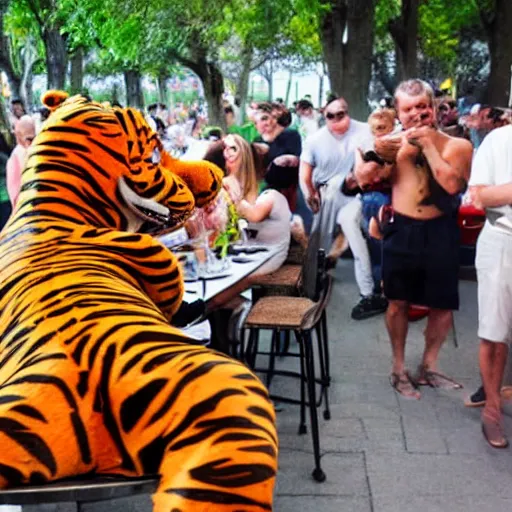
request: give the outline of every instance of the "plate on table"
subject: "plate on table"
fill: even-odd
[[[206,273],[204,272],[199,272],[198,279],[201,280],[211,280],[223,278],[231,276],[233,274],[228,270],[222,270],[224,271]]]
[[[242,253],[247,254],[254,254],[261,253],[269,251],[269,247],[263,245],[251,244],[245,245],[233,245],[229,246],[228,250],[228,254],[233,255],[237,255]]]

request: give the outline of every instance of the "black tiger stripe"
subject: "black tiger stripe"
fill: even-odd
[[[122,458],[121,467],[131,471],[135,470],[135,465],[123,442],[117,422],[112,410],[110,399],[110,383],[113,364],[116,356],[116,346],[113,344],[107,348],[103,361],[100,380],[98,387],[98,391],[101,396],[102,404],[103,422]]]
[[[272,445],[268,444],[263,445],[251,446],[246,446],[239,448],[239,450],[245,452],[262,453],[270,456],[271,457],[277,457],[277,452]]]
[[[48,423],[47,419],[46,419],[42,413],[33,407],[27,404],[21,404],[13,407],[10,410],[31,418],[39,420],[44,423]]]
[[[45,128],[44,132],[53,132],[63,134],[89,135],[90,133],[89,131],[79,128],[71,126],[67,126],[57,125],[56,126],[52,126]]]
[[[227,397],[242,394],[240,390],[223,390],[212,397],[200,403],[196,404],[189,409],[186,416],[174,430],[165,436],[160,436],[156,437],[139,451],[138,458],[146,474],[153,474],[157,472],[166,448],[172,440],[177,439],[201,417],[209,412],[214,411],[220,401]],[[212,425],[206,428],[217,428],[216,425]],[[196,427],[203,428],[197,424]]]
[[[81,362],[82,354],[86,346],[89,342],[92,336],[88,333],[81,337],[77,343],[71,355],[73,359],[78,366],[81,366]]]
[[[136,333],[129,338],[127,340],[123,345],[120,353],[123,354],[134,347],[137,347],[147,343],[169,342],[172,347],[171,343],[185,342],[189,339],[179,334],[167,332],[143,330]]]
[[[28,430],[26,426],[18,421],[3,417],[0,417],[0,431],[20,446],[47,468],[53,476],[57,471],[57,463],[50,448],[40,436]]]
[[[267,440],[264,437],[249,433],[230,433],[232,432],[224,434],[214,441],[214,445],[223,443],[228,442],[251,441],[263,441]]]
[[[231,464],[229,458],[222,458],[207,463],[203,465],[190,470],[191,477],[200,482],[221,487],[230,488],[241,487],[251,485],[265,481],[276,475],[273,468],[265,464]]]
[[[167,342],[162,342],[162,344],[152,346],[140,351],[136,354],[130,359],[125,364],[121,370],[119,377],[120,379],[125,375],[143,359],[144,357],[152,352],[169,348]]]
[[[134,393],[126,398],[121,405],[120,414],[122,428],[124,432],[129,433],[140,420],[151,403],[168,383],[168,379],[155,379],[139,389]]]
[[[11,466],[0,463],[0,476],[2,477],[13,486],[17,486],[21,485],[24,481],[24,477],[23,473],[16,468]]]
[[[271,504],[264,503],[236,494],[221,491],[205,489],[183,488],[173,488],[164,491],[169,494],[175,494],[192,501],[211,503],[212,504],[238,506],[246,506],[259,507],[264,510],[272,510]]]
[[[114,150],[110,147],[105,145],[99,141],[91,138],[88,138],[89,142],[95,145],[101,149],[119,163],[123,165],[128,167],[128,163],[125,155]]]
[[[78,414],[78,407],[73,395],[63,380],[55,376],[34,374],[19,378],[15,381],[9,382],[0,386],[0,390],[8,387],[26,383],[33,384],[38,384],[55,386],[61,393],[72,410],[70,416],[75,434],[76,441],[79,448],[82,460],[86,464],[91,463],[91,455],[89,442],[87,438],[87,434],[83,423]]]
[[[57,141],[51,140],[44,141],[45,146],[54,147],[61,149],[64,149],[72,151],[87,153],[91,153],[91,148],[85,145],[75,142],[70,141],[68,140],[62,139]]]
[[[5,396],[0,396],[0,405],[1,405],[18,401],[23,400],[25,397],[18,395],[3,395]]]

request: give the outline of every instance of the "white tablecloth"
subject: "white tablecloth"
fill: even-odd
[[[278,248],[274,246],[265,246],[269,250],[251,254],[241,253],[236,256],[228,256],[229,260],[229,265],[226,271],[221,274],[228,274],[224,277],[213,279],[200,279],[197,281],[185,283],[185,292],[184,301],[191,302],[198,299],[202,299],[207,302],[223,291],[231,287],[258,269],[266,262],[278,252]],[[232,258],[237,256],[246,258],[251,260],[250,262],[242,263],[233,262]]]

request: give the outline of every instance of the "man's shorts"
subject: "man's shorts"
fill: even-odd
[[[382,275],[384,286],[384,293],[388,300],[399,300],[432,308],[447,310],[457,310],[459,305],[458,287],[459,261],[459,230],[455,217],[446,215],[431,220],[419,220],[394,212],[393,218],[384,230]]]
[[[479,237],[477,244],[477,252],[475,264],[477,270],[478,288],[478,335],[480,339],[496,342],[512,343],[512,236],[497,231],[487,221]]]

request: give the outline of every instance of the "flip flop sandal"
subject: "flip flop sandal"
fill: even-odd
[[[430,370],[425,370],[423,373],[423,377],[426,382],[426,385],[429,385],[430,387],[442,389],[462,389],[463,385],[457,382],[451,378],[438,372]]]
[[[501,399],[505,401],[511,400],[512,398],[512,386],[508,385],[504,386],[503,386],[500,391]]]
[[[507,448],[509,444],[508,440],[505,436],[501,425],[499,421],[485,420],[484,418],[482,421],[482,430],[484,437],[489,444],[494,448],[501,449]]]
[[[417,387],[407,371],[400,374],[396,373],[391,373],[389,378],[391,386],[395,389],[396,392],[402,396],[407,399],[413,399],[418,400],[421,398],[421,394],[417,389]]]

